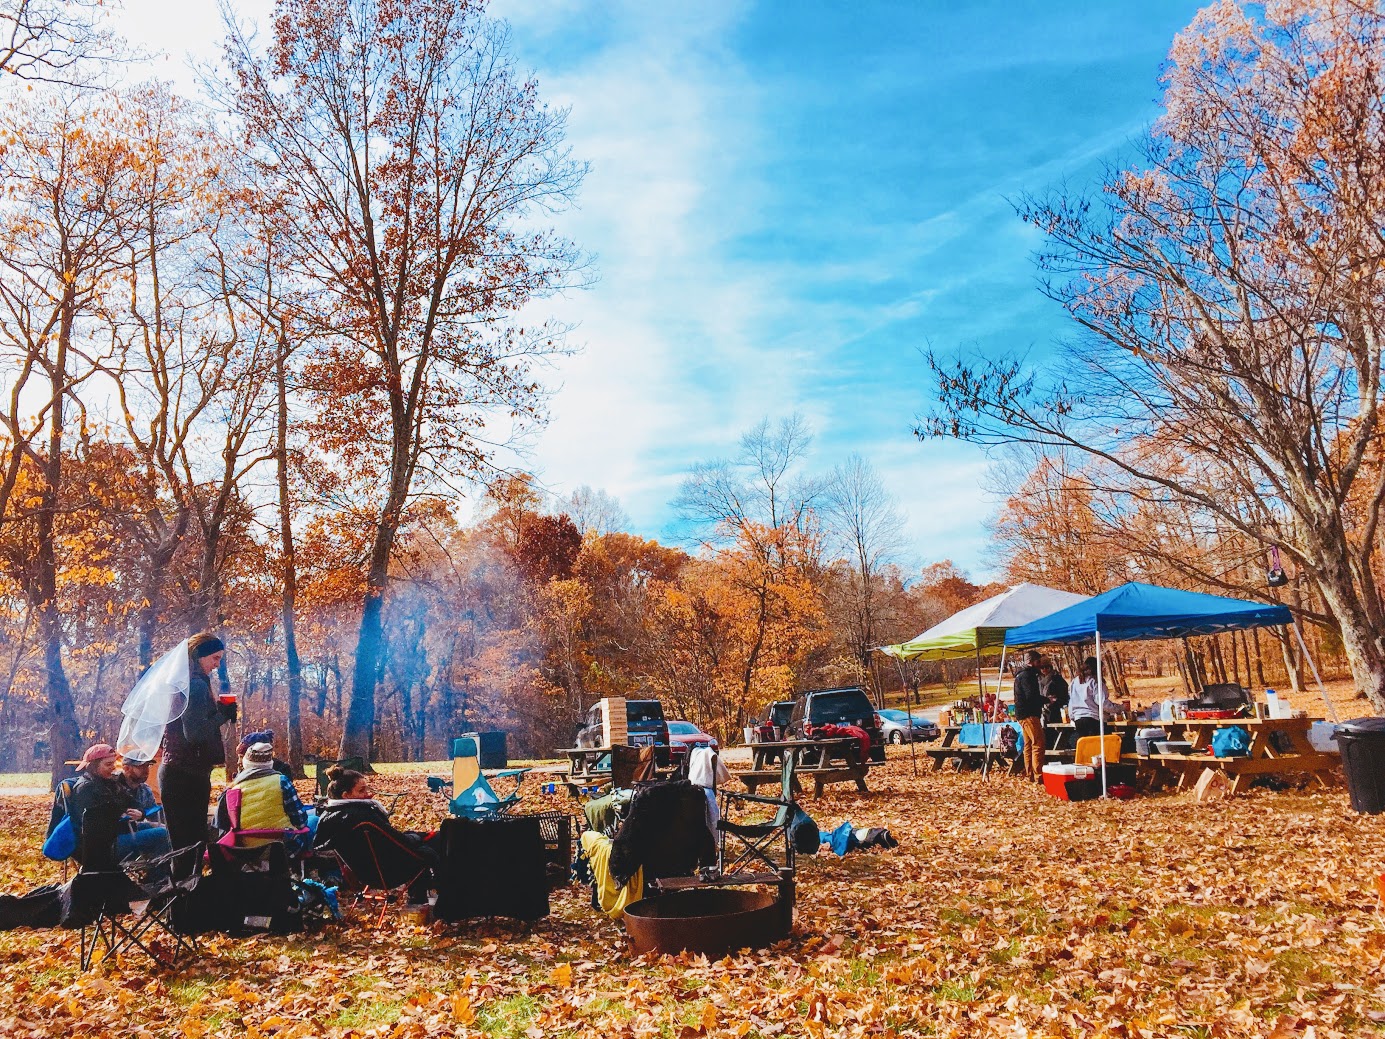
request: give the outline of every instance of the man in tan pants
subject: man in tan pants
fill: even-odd
[[[1026,666],[1017,671],[1014,681],[1015,716],[1021,727],[1024,742],[1023,755],[1025,778],[1033,782],[1041,782],[1045,755],[1045,740],[1042,716],[1045,702],[1040,683],[1039,665],[1042,657],[1037,650],[1030,650],[1026,655]]]

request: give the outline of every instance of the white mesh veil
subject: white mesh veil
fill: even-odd
[[[159,749],[166,724],[182,716],[187,707],[190,678],[187,639],[158,659],[137,683],[122,706],[123,721],[116,748],[121,757],[134,760],[151,761]]]

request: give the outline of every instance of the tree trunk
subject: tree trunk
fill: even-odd
[[[281,339],[280,350],[276,365],[277,411],[276,465],[278,486],[281,553],[283,571],[281,613],[287,676],[287,726],[288,760],[295,776],[304,777],[301,707],[303,689],[301,663],[296,643],[295,611],[296,607],[296,570],[295,541],[292,530],[288,467],[288,409],[286,389],[286,343]]]
[[[64,406],[66,395],[66,356],[74,321],[73,307],[70,299],[64,303],[55,359],[50,378],[50,411],[47,455],[42,464],[44,482],[37,519],[34,570],[34,603],[43,650],[45,682],[49,715],[49,738],[51,754],[50,780],[54,790],[61,780],[74,774],[67,761],[78,757],[81,747],[81,736],[77,722],[71,687],[62,660],[63,633],[57,593],[57,569],[55,529],[63,471]]]
[[[355,756],[369,760],[375,721],[375,694],[383,645],[383,609],[388,580],[388,563],[396,528],[389,518],[395,512],[387,509],[384,518],[377,526],[377,532],[373,547],[357,642],[352,682],[338,754],[340,758]]]

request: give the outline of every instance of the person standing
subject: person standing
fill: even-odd
[[[1070,689],[1069,714],[1074,724],[1077,738],[1100,735],[1100,718],[1103,706],[1108,702],[1104,682],[1098,685],[1097,676],[1097,661],[1095,657],[1087,657],[1083,662],[1079,678],[1074,679]]]
[[[1036,650],[1030,650],[1026,657],[1026,665],[1017,672],[1014,679],[1015,718],[1019,722],[1023,735],[1024,745],[1022,750],[1025,778],[1032,782],[1041,782],[1045,755],[1045,740],[1042,717],[1045,701],[1041,688],[1039,665],[1042,657]]]
[[[1045,702],[1043,713],[1043,721],[1046,726],[1059,724],[1062,720],[1062,710],[1069,705],[1070,694],[1068,683],[1046,655],[1041,660],[1039,667],[1040,671],[1039,682]]]
[[[190,675],[186,709],[165,727],[163,742],[163,759],[158,773],[166,823],[173,848],[178,849],[205,841],[208,834],[208,813],[211,797],[211,771],[225,763],[225,750],[220,726],[236,718],[235,704],[219,705],[211,692],[210,676],[221,663],[225,647],[219,637],[203,632],[189,639],[187,652]]]

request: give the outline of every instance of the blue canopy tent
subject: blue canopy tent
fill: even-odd
[[[1293,625],[1293,617],[1287,606],[1254,602],[1133,582],[1118,587],[1006,632],[1005,649],[1094,641],[1097,664],[1097,683],[1103,699],[1099,713],[1100,732],[1104,736],[1105,691],[1102,679],[1101,641],[1183,638],[1266,626]],[[1107,784],[1103,766],[1103,795]]]

